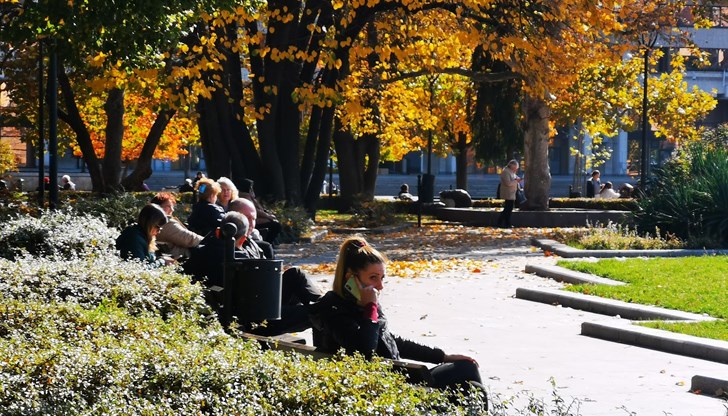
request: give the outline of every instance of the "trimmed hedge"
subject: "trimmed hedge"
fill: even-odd
[[[203,298],[202,288],[172,267],[150,269],[141,262],[123,261],[109,248],[102,244],[95,250],[81,250],[69,258],[59,255],[44,257],[46,251],[37,251],[33,257],[20,240],[13,240],[7,251],[24,254],[13,261],[0,258],[0,415],[121,415],[136,414],[159,415],[365,415],[376,414],[387,415],[482,414],[486,412],[478,398],[461,395],[458,405],[450,402],[444,392],[410,385],[384,361],[367,361],[360,357],[337,357],[332,360],[314,361],[308,357],[273,351],[261,351],[257,343],[244,341],[224,331]],[[17,220],[43,223],[50,236],[58,234],[83,235],[91,221],[105,227],[100,219],[74,218],[71,213],[56,213],[37,218],[23,218]],[[16,224],[0,224],[0,233],[18,235]],[[48,219],[65,215],[65,222]]]

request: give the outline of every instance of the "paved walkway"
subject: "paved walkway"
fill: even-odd
[[[455,257],[486,261],[487,266],[479,272],[448,271],[415,278],[387,277],[383,301],[394,331],[403,336],[444,349],[449,352],[470,354],[479,361],[485,383],[505,400],[519,393],[518,408],[522,407],[528,395],[547,401],[551,400],[552,378],[561,397],[572,404],[572,414],[591,415],[675,415],[716,416],[728,414],[723,400],[689,393],[691,378],[696,375],[724,378],[728,371],[727,365],[581,336],[581,322],[613,322],[620,319],[514,298],[517,288],[558,288],[562,284],[523,272],[526,264],[553,265],[556,259],[533,249],[526,238],[510,239],[506,236],[483,236],[479,244],[468,238],[467,244],[442,248],[425,235],[418,242],[416,234],[397,238],[372,236],[370,241],[394,259],[408,257],[404,252],[420,244],[423,250],[408,255],[431,258]],[[337,246],[345,236],[335,235],[320,243],[280,246],[279,255],[287,264],[312,265],[334,261]],[[328,289],[333,276],[328,271],[314,275]]]

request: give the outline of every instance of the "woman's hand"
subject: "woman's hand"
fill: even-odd
[[[361,297],[359,301],[361,305],[366,305],[370,303],[378,304],[379,291],[372,286],[365,286],[360,288],[360,293]]]
[[[474,364],[478,365],[477,361],[474,359],[468,356],[459,354],[445,354],[444,359],[443,357],[443,362],[451,362],[460,361],[464,360],[473,362]]]

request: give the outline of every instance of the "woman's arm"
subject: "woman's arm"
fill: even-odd
[[[195,247],[202,241],[203,237],[187,229],[179,222],[177,220],[171,219],[167,224],[163,226],[157,238],[157,241],[171,244],[178,247],[188,248]]]
[[[376,351],[379,341],[379,323],[366,319],[356,319],[352,316],[342,315],[338,315],[331,318],[329,323],[331,335],[336,343],[345,349],[347,353],[359,352],[367,357],[371,357],[374,351]]]
[[[394,338],[401,357],[402,358],[437,364],[445,362],[446,355],[443,350],[427,346],[411,340],[395,335]]]

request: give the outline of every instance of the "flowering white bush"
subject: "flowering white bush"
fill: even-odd
[[[0,257],[13,260],[27,253],[35,256],[58,257],[69,259],[95,254],[102,254],[114,249],[115,241],[119,234],[117,230],[108,228],[103,219],[85,215],[77,215],[65,210],[58,211],[46,211],[38,218],[30,216],[19,216],[0,225]]]

